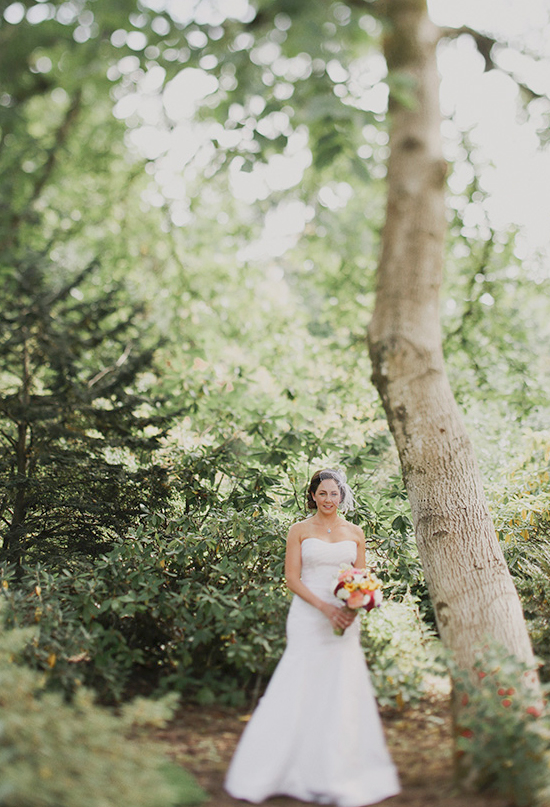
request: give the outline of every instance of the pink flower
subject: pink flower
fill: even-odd
[[[359,608],[363,606],[364,599],[364,595],[361,591],[357,590],[350,593],[349,597],[346,602],[347,607],[353,609]]]

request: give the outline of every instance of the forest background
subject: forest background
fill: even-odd
[[[335,3],[312,10],[310,3],[240,2],[68,2],[4,2],[0,36],[0,273],[0,447],[3,613],[6,626],[6,676],[15,676],[12,650],[38,677],[26,682],[35,705],[58,692],[74,701],[85,688],[104,704],[123,703],[130,695],[175,692],[204,704],[253,702],[283,650],[286,601],[282,570],[285,530],[304,510],[304,486],[314,469],[335,464],[344,468],[360,503],[352,518],[364,528],[371,556],[386,584],[387,604],[365,628],[365,647],[381,703],[401,709],[421,698],[428,675],[442,672],[433,611],[425,586],[395,448],[371,376],[365,333],[373,310],[388,153],[388,85],[407,103],[408,88],[388,73],[379,47],[385,31],[374,4]],[[446,263],[441,308],[447,370],[480,463],[495,526],[522,601],[543,680],[550,679],[549,586],[549,270],[547,254],[518,226],[495,218],[487,170],[492,156],[477,142],[475,125],[462,126],[449,109],[444,122],[446,156],[450,164]],[[484,42],[465,29],[440,43],[440,58],[464,51],[472,63],[472,84],[498,71],[518,88],[514,107],[527,137],[544,147],[548,133],[548,89],[537,72],[547,54],[533,32],[523,42],[499,43],[486,31],[492,57],[479,55]]]

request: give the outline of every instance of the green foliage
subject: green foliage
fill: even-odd
[[[550,536],[550,435],[547,430],[541,431],[527,430],[520,443],[516,445],[513,459],[509,461],[502,471],[500,478],[495,479],[489,490],[492,512],[496,529],[508,555],[508,559],[514,571],[520,571],[522,545],[526,542],[532,545],[545,543]]]
[[[415,540],[409,505],[401,477],[393,476],[385,480],[379,479],[372,483],[360,469],[356,486],[358,506],[353,518],[364,529],[369,556],[375,564],[380,563],[379,574],[384,581],[391,581],[393,593],[404,599],[410,592],[417,598],[424,617],[432,614]]]
[[[0,347],[0,518],[3,559],[64,563],[70,555],[96,554],[109,543],[114,531],[123,531],[135,517],[141,501],[160,504],[168,493],[164,471],[151,457],[166,420],[159,407],[160,396],[151,393],[153,356],[160,340],[147,321],[145,307],[126,270],[130,262],[139,271],[137,256],[144,245],[143,229],[136,223],[134,233],[141,232],[138,244],[128,236],[140,202],[136,176],[143,168],[132,164],[123,143],[124,126],[113,118],[104,58],[111,49],[109,33],[134,6],[132,1],[118,4],[114,16],[105,2],[86,13],[90,26],[88,43],[72,33],[79,25],[78,12],[60,3],[49,4],[39,24],[32,11],[17,24],[8,23],[9,13],[0,23],[0,66],[6,78],[0,108],[0,196],[10,203],[0,206],[0,275],[3,290]]]
[[[283,583],[284,542],[280,525],[257,510],[250,512],[226,511],[211,515],[200,533],[191,532],[189,518],[152,515],[123,540],[117,540],[112,550],[81,569],[52,572],[35,566],[15,588],[6,579],[11,624],[39,624],[38,638],[27,646],[26,659],[34,666],[47,672],[52,683],[72,692],[82,682],[94,686],[103,698],[118,699],[127,694],[129,685],[141,679],[149,688],[159,686],[195,695],[204,702],[221,694],[227,702],[242,702],[243,688],[271,671],[282,650],[286,596]]]
[[[379,705],[400,709],[417,704],[426,694],[432,677],[445,674],[446,670],[438,656],[440,649],[432,630],[427,627],[423,620],[416,599],[409,594],[400,601],[387,599],[380,608],[369,612],[362,622],[362,641]]]
[[[523,435],[521,442],[517,441],[515,457],[505,465],[488,490],[491,511],[503,550],[521,599],[535,652],[541,660],[540,676],[546,681],[550,680],[550,554],[549,546],[550,528],[550,447],[548,431],[528,431]]]
[[[206,796],[185,772],[181,773],[168,763],[159,748],[136,734],[138,725],[162,723],[173,710],[169,703],[148,705],[143,700],[118,717],[95,705],[90,691],[79,689],[71,703],[67,703],[60,695],[44,690],[45,676],[13,662],[34,631],[28,629],[4,631],[0,641],[0,701],[2,709],[0,743],[0,804],[10,807],[162,807],[201,803]],[[131,729],[135,738],[127,738]]]
[[[548,785],[548,774],[550,766],[550,718],[544,709],[542,695],[534,683],[533,672],[502,648],[488,646],[478,656],[473,673],[457,670],[453,672],[457,718],[456,729],[459,767],[468,772],[469,784],[481,790],[488,790],[502,795],[519,807],[550,804],[550,789]]]
[[[491,420],[504,418],[526,422],[529,417],[544,422],[540,412],[547,408],[548,364],[540,346],[548,340],[548,273],[543,258],[534,256],[529,260],[522,260],[522,234],[514,228],[499,230],[492,225],[487,209],[491,199],[479,180],[481,171],[480,156],[467,134],[457,133],[455,147],[460,155],[459,165],[462,175],[471,180],[450,198],[451,218],[442,304],[442,317],[446,365],[455,394],[462,405],[479,417],[477,402],[481,403],[485,414],[482,430],[491,426]],[[475,208],[478,212],[476,224],[465,224],[468,211]]]
[[[9,561],[40,560],[96,553],[108,543],[114,531],[122,531],[138,515],[140,502],[161,503],[168,493],[164,469],[153,462],[153,452],[169,422],[158,398],[151,393],[155,346],[145,334],[142,313],[125,302],[116,286],[94,290],[95,262],[76,275],[55,283],[53,266],[37,254],[27,254],[24,259],[12,261],[10,278],[4,285],[4,307],[0,315],[0,450],[0,481],[5,492],[2,504],[2,558]]]
[[[289,598],[283,577],[284,538],[291,516],[284,516],[280,503],[294,510],[304,491],[292,489],[292,464],[287,465],[281,442],[271,456],[266,445],[258,467],[246,455],[203,451],[184,458],[178,467],[182,485],[182,499],[172,504],[172,514],[144,513],[138,526],[114,541],[111,551],[86,563],[72,563],[61,569],[36,566],[26,570],[24,578],[14,585],[7,569],[5,594],[10,604],[10,621],[20,625],[39,624],[38,636],[26,651],[26,657],[33,666],[46,672],[51,684],[72,693],[83,682],[97,689],[102,698],[119,700],[140,681],[147,688],[175,689],[206,703],[218,698],[231,703],[241,703],[247,692],[262,687],[283,650],[286,614]],[[415,556],[398,553],[408,523],[402,512],[403,497],[397,485],[395,509],[389,496],[377,514],[361,508],[354,516],[359,523],[369,517],[369,544],[382,576],[400,600],[407,580],[425,595]],[[279,477],[269,471],[270,464],[279,464]],[[408,672],[406,686],[410,689],[414,686]],[[292,443],[285,449],[292,455]]]
[[[175,795],[175,800],[177,807],[195,807],[208,800],[208,796],[193,777],[186,770],[175,764],[167,762],[159,767],[159,769],[164,779],[172,789]]]
[[[524,545],[514,578],[523,606],[534,651],[541,660],[540,675],[542,680],[546,682],[550,681],[550,548],[546,542],[532,544],[528,543]]]

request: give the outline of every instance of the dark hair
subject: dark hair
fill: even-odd
[[[330,469],[325,469],[316,472],[311,479],[307,491],[307,508],[310,510],[314,510],[318,508],[313,498],[321,482],[328,479],[332,479],[338,486],[340,493],[340,502],[341,504],[344,500],[346,492],[341,475],[337,471]]]

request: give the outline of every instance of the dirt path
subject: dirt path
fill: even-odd
[[[506,807],[506,800],[486,796],[466,795],[456,792],[452,782],[452,757],[451,728],[448,699],[445,695],[435,695],[422,704],[421,708],[408,710],[399,714],[386,712],[382,713],[388,744],[400,774],[403,789],[401,794],[384,802],[385,807]],[[172,758],[192,772],[211,798],[208,807],[236,807],[244,804],[229,797],[223,790],[223,778],[237,741],[245,724],[246,714],[237,710],[217,707],[188,706],[182,707],[170,725],[158,733],[158,738],[169,745]],[[271,807],[304,807],[304,803],[294,799],[279,797],[265,803]]]

